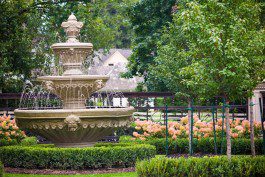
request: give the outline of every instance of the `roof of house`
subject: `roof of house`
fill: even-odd
[[[133,52],[129,49],[110,49],[109,53],[107,53],[103,54],[103,50],[96,51],[97,55],[93,60],[94,60],[93,66],[89,67],[88,74],[95,75],[108,75],[111,77],[110,78],[106,84],[106,86],[99,91],[104,92],[130,92],[134,91],[137,86],[138,82],[143,82],[143,78],[141,77],[136,77],[138,76],[129,79],[123,78],[120,77],[121,73],[123,73],[127,71],[126,65],[123,63],[119,63],[113,66],[103,66],[103,63],[109,58],[117,51],[121,54],[126,58],[128,58],[132,53]]]
[[[104,54],[103,53],[102,60],[103,61],[105,61],[110,57],[117,51],[121,54],[126,58],[127,58],[132,54],[132,50],[128,49],[110,49],[108,53]]]

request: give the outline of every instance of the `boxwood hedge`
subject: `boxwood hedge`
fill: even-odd
[[[147,144],[154,145],[156,148],[157,154],[165,154],[166,152],[165,146],[166,144],[165,138],[156,138],[143,141],[139,140],[137,140],[133,141],[125,137],[121,138],[120,137],[121,143],[124,143]],[[193,143],[194,153],[198,153],[209,154],[214,153],[214,139],[212,138],[204,138],[204,139],[197,140],[199,139],[194,139]],[[189,151],[189,144],[188,139],[184,138],[183,139],[179,139],[173,140],[174,139],[169,139],[169,143],[168,150],[169,154],[175,154],[179,153],[181,154],[188,153]],[[239,138],[237,139],[232,139],[232,154],[238,155],[243,154],[248,155],[246,154],[251,154],[251,146],[250,139],[247,139]],[[217,146],[218,154],[220,154],[221,146],[222,144],[222,153],[225,154],[226,152],[226,138],[223,139],[223,144],[220,138],[217,138]],[[262,154],[262,139],[256,139],[255,142],[255,146],[256,154]]]
[[[5,166],[12,167],[16,168],[17,167],[33,169],[41,169],[45,168],[54,169],[92,169],[96,168],[117,167],[125,167],[134,166],[136,160],[140,160],[148,158],[154,157],[156,152],[155,147],[151,145],[139,144],[138,145],[132,146],[126,145],[109,147],[105,146],[99,147],[77,148],[58,148],[35,146],[28,147],[24,146],[10,146],[0,147],[0,161],[2,161]]]
[[[174,176],[197,177],[218,177],[222,176],[227,177],[258,177],[265,176],[265,156],[258,156],[254,157],[248,156],[233,156],[230,162],[226,156],[216,156],[214,157],[209,157],[197,158],[191,157],[186,159],[184,158],[172,159],[164,157],[157,157],[150,160],[144,160],[136,163],[136,170],[139,177],[170,177]]]

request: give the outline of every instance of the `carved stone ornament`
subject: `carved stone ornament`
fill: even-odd
[[[101,80],[96,80],[95,82],[94,89],[97,90],[98,90],[104,87],[105,85],[103,81]]]
[[[76,131],[78,129],[79,125],[81,122],[80,118],[78,116],[74,115],[69,115],[69,116],[65,118],[64,122],[67,124],[69,132],[70,131]]]
[[[53,91],[54,89],[54,83],[51,81],[45,81],[45,88],[49,91]]]
[[[79,42],[76,38],[79,34],[80,33],[80,29],[83,27],[83,23],[82,22],[78,22],[75,16],[76,15],[71,14],[66,22],[63,22],[61,26],[63,27],[68,37],[68,38],[67,42],[72,43]]]

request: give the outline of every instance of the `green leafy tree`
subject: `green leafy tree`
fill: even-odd
[[[162,46],[159,50],[155,65],[151,67],[149,77],[148,83],[155,88],[157,77],[170,90],[176,92],[180,91],[189,95],[194,92],[205,98],[211,98],[218,95],[224,97],[226,101],[225,106],[227,145],[227,154],[230,159],[231,155],[231,143],[229,119],[229,103],[243,97],[251,97],[253,89],[264,79],[264,68],[265,60],[264,56],[265,38],[265,33],[260,23],[261,4],[251,0],[243,0],[239,1],[231,0],[227,1],[205,0],[184,3],[184,6],[179,6],[179,12],[175,14],[173,22],[164,34],[167,40],[162,41]]]
[[[178,9],[181,9],[175,16],[172,23],[166,28],[164,28],[164,31],[158,44],[158,48],[157,55],[154,60],[154,64],[149,65],[148,71],[149,70],[146,82],[150,91],[169,91],[175,93],[178,98],[183,99],[188,103],[188,107],[191,108],[192,100],[200,99],[201,89],[201,84],[198,82],[192,82],[195,73],[190,71],[190,66],[193,62],[194,58],[190,56],[190,51],[188,50],[189,40],[185,36],[183,32],[183,21],[177,17],[181,15],[181,14],[185,8],[185,3],[178,3]],[[189,146],[190,152],[192,149],[192,126],[190,126],[189,131]],[[189,109],[188,112],[189,125],[192,125],[191,114],[191,109]]]
[[[154,58],[157,54],[157,43],[160,38],[163,26],[165,26],[168,22],[172,21],[172,8],[175,4],[176,0],[142,0],[137,3],[129,9],[129,16],[135,35],[133,39],[133,53],[131,57],[130,56],[130,61],[128,66],[129,70],[124,76],[130,77],[133,75],[142,75],[146,72],[148,72],[148,66],[153,63]]]
[[[127,9],[136,1],[124,0],[100,0],[96,1],[86,0],[70,1],[64,0],[52,1],[40,0],[36,1],[16,0],[5,1],[5,0],[0,2],[0,18],[1,22],[0,27],[0,58],[1,62],[0,69],[0,90],[5,92],[20,91],[22,86],[16,87],[20,84],[9,84],[11,83],[24,83],[20,81],[32,78],[32,71],[40,71],[50,75],[53,71],[51,65],[54,61],[53,53],[50,47],[53,43],[65,41],[65,35],[63,30],[60,26],[62,22],[66,20],[71,13],[75,14],[79,20],[84,22],[84,26],[81,32],[81,36],[80,41],[84,41],[93,42],[95,50],[102,48],[107,49],[115,47],[124,48],[128,48],[131,43],[130,39],[132,35],[131,24],[128,19]],[[59,61],[55,57],[55,64],[58,65]],[[19,82],[14,81],[19,79]]]
[[[36,24],[38,16],[23,12],[23,9],[27,8],[29,2],[21,0],[22,1],[0,1],[0,12],[1,10],[0,19],[0,63],[1,61],[0,70],[0,90],[9,91],[10,88],[6,82],[13,76],[15,76],[18,78],[25,78],[30,76],[31,71],[34,67],[42,64],[44,60],[37,56],[32,54],[33,42],[34,36],[37,32],[37,29],[34,27]]]

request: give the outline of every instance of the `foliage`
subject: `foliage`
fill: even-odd
[[[22,132],[17,126],[14,119],[12,121],[10,116],[3,115],[5,116],[0,116],[0,146],[11,145],[17,144],[21,142],[21,140],[25,138],[26,136],[23,130]]]
[[[22,146],[30,146],[37,145],[38,141],[36,137],[32,136],[33,137],[27,137],[23,139],[22,140],[20,144]]]
[[[101,48],[107,49],[115,47],[122,48],[129,48],[131,43],[130,39],[132,35],[132,28],[128,19],[127,8],[131,6],[137,0],[99,0],[95,2],[88,0],[68,1],[64,0],[52,1],[42,1],[10,0],[10,1],[0,1],[0,22],[0,57],[1,61],[0,72],[0,89],[4,92],[17,92],[21,91],[22,84],[18,86],[14,84],[10,87],[10,78],[19,83],[37,75],[53,73],[55,69],[59,64],[58,58],[54,58],[50,47],[54,42],[65,42],[65,34],[60,26],[62,22],[67,20],[68,16],[73,12],[77,17],[77,19],[84,22],[84,26],[81,32],[81,41],[93,42],[95,51]],[[54,61],[56,66],[52,65]],[[13,87],[19,87],[14,89]]]
[[[252,176],[265,176],[265,156],[249,157],[251,156],[232,156],[231,162],[227,157],[221,156],[216,156],[214,157],[209,157],[197,158],[193,157],[187,158],[181,158],[173,159],[164,157],[160,157],[154,158],[150,160],[145,160],[137,163],[136,168],[137,173],[139,177],[156,177],[158,176],[162,177],[181,176],[194,177],[192,176],[201,177],[201,176],[208,177],[213,177],[222,176],[231,177],[236,176],[240,177],[245,176],[243,177]]]
[[[131,140],[133,139],[128,137],[126,138],[121,138],[120,141],[121,143],[140,144],[148,144],[152,145],[156,147],[156,153],[159,154],[166,154],[166,139],[164,138],[155,138],[144,140],[137,139],[133,140]],[[169,138],[168,147],[168,153],[171,154],[187,154],[189,151],[189,140],[186,138],[181,138],[175,139]],[[214,150],[214,139],[212,138],[205,138],[201,139],[193,139],[193,149],[194,153],[209,154],[211,154],[215,153]],[[250,140],[248,139],[243,138],[240,138],[236,139],[232,139],[232,154],[251,154],[251,147]],[[225,154],[226,148],[226,139],[217,138],[216,141],[218,153],[219,154],[222,146],[223,154]],[[262,139],[255,139],[255,145],[256,153],[258,154],[262,154],[262,147],[263,147],[262,143]]]
[[[4,173],[4,168],[2,163],[1,162],[0,160],[0,177],[3,177]]]
[[[78,174],[74,175],[74,177],[137,177],[137,176],[136,172],[123,172],[121,173],[111,173],[95,174],[82,174],[84,175]],[[5,177],[69,177],[69,175],[48,175],[50,176],[44,175],[28,174],[6,174]]]
[[[261,27],[259,19],[260,11],[260,4],[253,1],[229,1],[221,2],[205,0],[199,2],[195,1],[184,3],[178,7],[179,11],[174,16],[173,20],[168,29],[164,32],[158,52],[158,56],[155,60],[156,64],[149,69],[151,71],[150,84],[156,87],[157,79],[163,80],[164,85],[169,89],[175,92],[182,89],[188,92],[190,88],[197,89],[204,93],[204,97],[212,97],[218,95],[224,96],[231,101],[240,98],[251,95],[253,89],[264,79],[264,48],[265,44],[264,31]],[[180,82],[184,87],[174,88],[175,83]]]
[[[0,9],[1,13],[0,18],[1,23],[0,26],[0,57],[1,61],[0,70],[0,90],[6,88],[6,79],[8,80],[14,76],[19,80],[22,76],[22,79],[29,76],[31,71],[35,66],[43,64],[43,59],[36,56],[33,56],[31,52],[32,48],[32,43],[35,33],[37,33],[37,28],[33,27],[37,25],[37,20],[35,20],[39,17],[34,14],[22,13],[23,9],[27,6],[28,2],[24,0],[19,1],[15,0],[11,1],[0,1]],[[2,90],[5,91],[10,91],[8,90]]]
[[[161,138],[166,136],[166,129],[165,125],[161,125],[158,123],[150,121],[143,121],[137,120],[135,128],[136,132],[132,133],[134,137],[143,140],[150,138]],[[168,131],[169,135],[172,139],[183,138],[187,138],[189,133],[189,129],[188,116],[181,118],[180,122],[168,122]],[[194,118],[193,137],[199,139],[211,137],[214,137],[214,129],[213,122],[208,122],[199,120],[199,119],[195,114]],[[241,121],[240,119],[235,119],[234,121],[230,120],[230,125],[231,129],[230,133],[233,138],[249,138],[250,130],[250,124],[248,120]],[[254,121],[255,137],[257,138],[261,136],[262,132],[261,122]],[[218,119],[215,125],[216,135],[217,137],[221,137],[222,131],[222,119]],[[224,136],[226,130],[225,121],[224,123]],[[264,125],[265,128],[265,122]]]
[[[5,166],[17,168],[26,168],[41,169],[45,168],[54,169],[92,169],[97,168],[120,167],[130,167],[134,165],[137,160],[154,157],[155,153],[155,147],[150,145],[143,145],[128,146],[122,147],[123,146],[107,147],[99,147],[77,148],[54,148],[34,146],[29,147],[21,146],[6,146],[0,148],[0,159]]]
[[[148,65],[152,64],[157,52],[157,41],[160,39],[162,27],[172,20],[171,12],[172,10],[172,6],[175,4],[176,0],[144,0],[138,2],[133,6],[129,10],[129,16],[135,35],[133,43],[133,53],[130,58],[129,67],[129,72],[125,75],[129,76],[136,75],[143,75],[147,71]]]
[[[103,143],[99,142],[95,144],[94,147],[110,147],[121,146],[126,147],[127,146],[131,146],[132,144],[127,142],[121,143],[115,143],[101,142]]]

